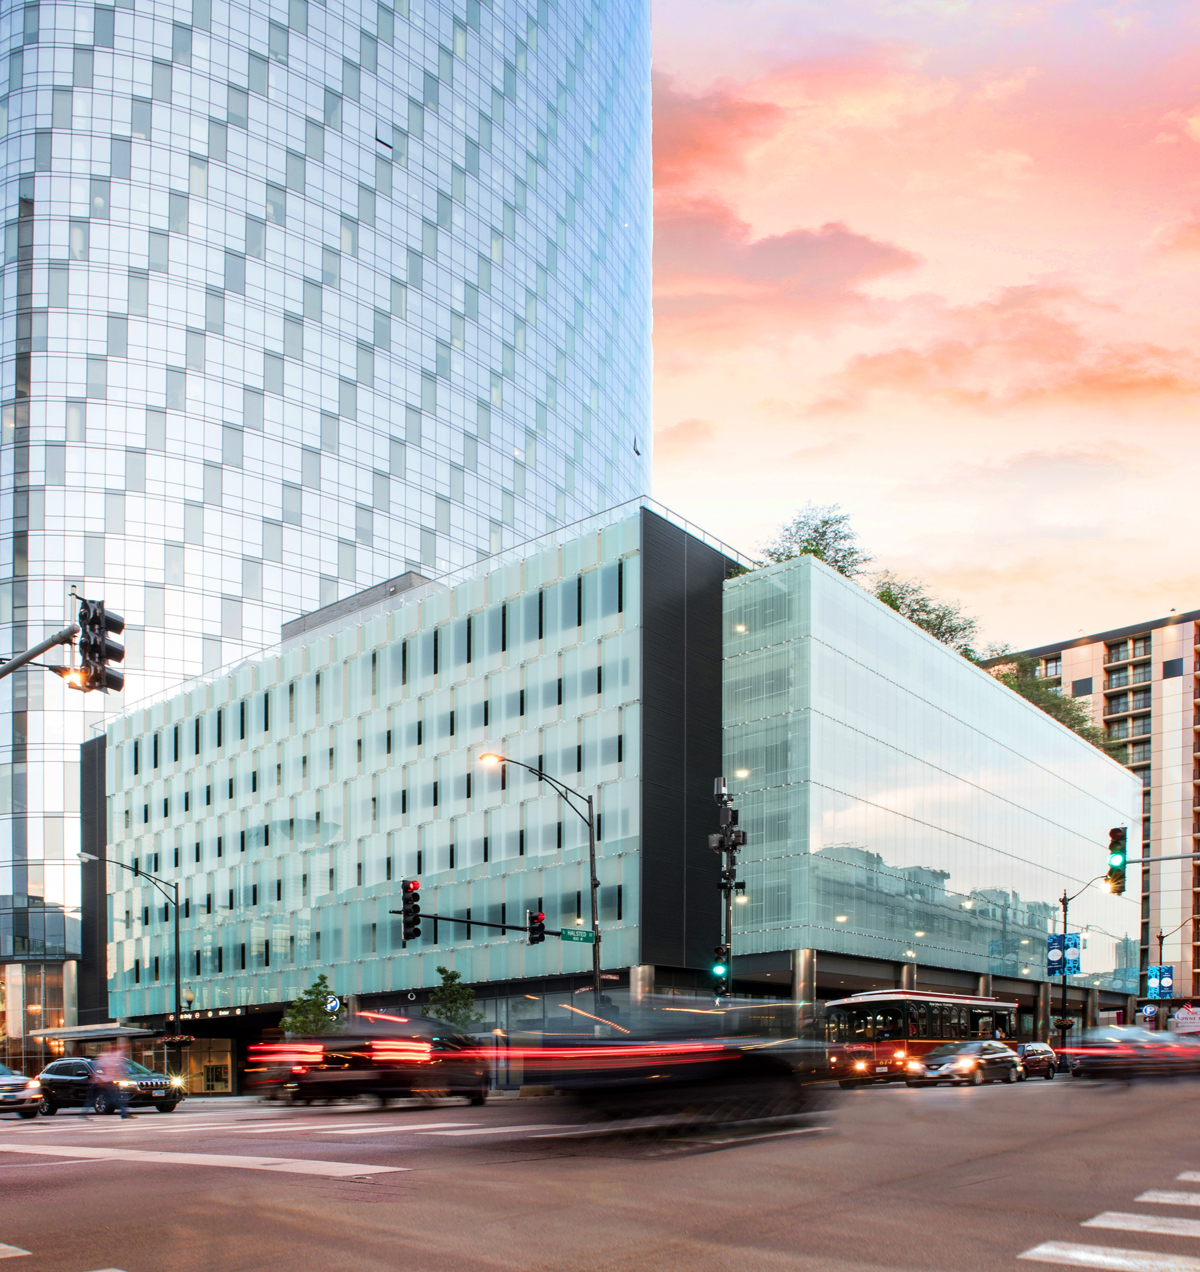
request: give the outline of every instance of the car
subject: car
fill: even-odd
[[[250,1044],[247,1086],[262,1099],[302,1105],[368,1096],[384,1106],[393,1098],[459,1096],[478,1106],[486,1102],[490,1086],[490,1048],[481,1048],[451,1023],[428,1017],[403,1017],[395,1014],[363,1012],[355,1018],[355,1032],[343,1035],[299,1036]]]
[[[1137,1027],[1108,1026],[1087,1029],[1070,1048],[1071,1073],[1078,1078],[1094,1078],[1109,1077],[1123,1080],[1135,1077],[1167,1076],[1200,1072],[1200,1049],[1180,1041],[1176,1035],[1163,1031],[1152,1031]]]
[[[1039,1076],[1047,1080],[1053,1080],[1060,1066],[1059,1058],[1049,1044],[1034,1042],[1018,1044],[1015,1049],[1022,1062],[1022,1071],[1019,1076],[1020,1080]]]
[[[1021,1060],[1015,1051],[1000,1042],[960,1040],[944,1043],[907,1064],[906,1085],[913,1087],[948,1082],[954,1085],[977,1085],[996,1080],[1012,1083],[1019,1079]]]
[[[41,1087],[38,1111],[44,1116],[52,1116],[61,1108],[87,1106],[98,1114],[115,1112],[115,1103],[109,1091],[97,1081],[94,1059],[77,1057],[57,1060],[48,1065],[37,1077]],[[128,1096],[130,1108],[152,1106],[162,1113],[172,1112],[183,1098],[182,1079],[169,1077],[130,1060],[127,1064],[129,1076],[120,1083]]]
[[[40,1086],[37,1079],[30,1079],[0,1063],[0,1112],[15,1111],[21,1118],[30,1119],[36,1117],[41,1096]]]

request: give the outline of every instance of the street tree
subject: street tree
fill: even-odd
[[[764,547],[762,565],[775,564],[810,554],[848,578],[853,578],[864,571],[874,558],[858,549],[857,532],[851,527],[849,514],[842,512],[839,505],[816,505],[810,502],[796,516],[793,521],[781,528],[773,541]]]
[[[326,1009],[326,1001],[331,991],[326,975],[322,972],[315,981],[294,1000],[280,1022],[280,1027],[289,1034],[306,1035],[323,1035],[335,1033],[340,1025],[340,1018]]]
[[[461,983],[461,974],[439,965],[437,971],[441,977],[441,983],[430,994],[426,1010],[428,1015],[455,1025],[464,1031],[485,1019],[484,1014],[474,1009],[475,994],[473,989]]]

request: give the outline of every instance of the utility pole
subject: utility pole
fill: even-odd
[[[714,994],[719,999],[722,994],[732,991],[732,972],[733,908],[735,896],[744,896],[745,884],[737,879],[737,851],[746,844],[746,832],[737,829],[738,811],[734,808],[723,777],[714,780],[714,798],[718,806],[720,831],[709,836],[709,847],[722,856],[718,887],[723,899],[723,944],[716,946],[712,970]]]

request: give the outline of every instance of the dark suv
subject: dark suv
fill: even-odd
[[[88,1106],[98,1114],[112,1113],[115,1107],[112,1097],[103,1085],[97,1085],[92,1061],[85,1058],[69,1058],[52,1062],[38,1075],[42,1093],[38,1111],[44,1116],[52,1116],[59,1108]],[[185,1096],[178,1082],[132,1061],[127,1061],[128,1075],[124,1082],[130,1108],[153,1106],[160,1112],[170,1113]]]
[[[1051,1081],[1055,1076],[1060,1063],[1053,1048],[1044,1043],[1031,1042],[1018,1044],[1015,1049],[1022,1060],[1021,1079],[1038,1076]]]

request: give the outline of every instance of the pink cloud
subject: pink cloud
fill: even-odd
[[[716,436],[716,426],[712,421],[696,418],[684,420],[675,425],[654,432],[655,460],[675,461],[687,459]]]

